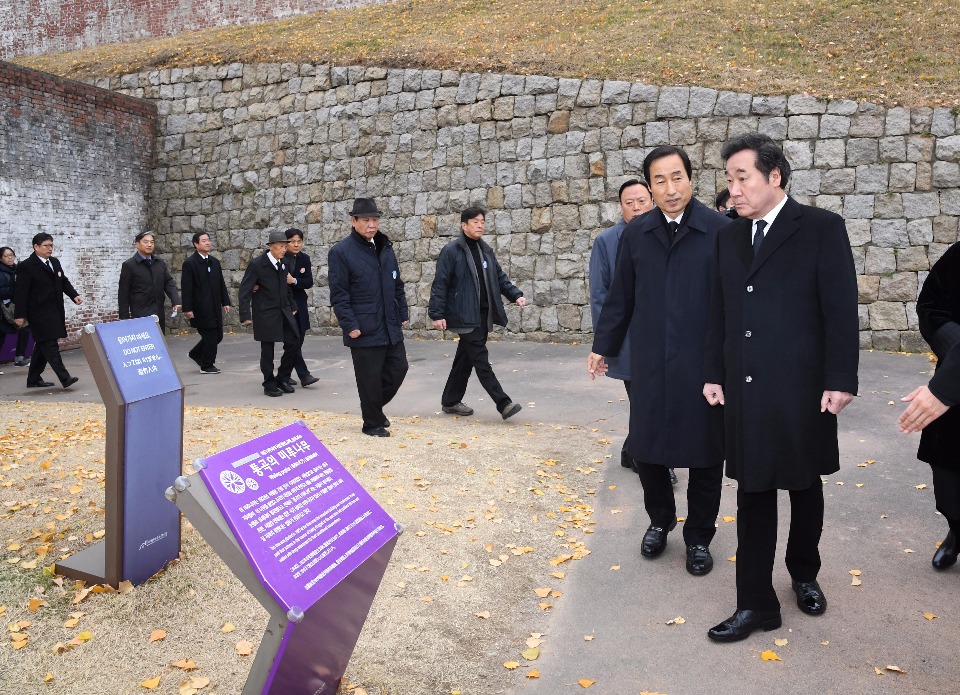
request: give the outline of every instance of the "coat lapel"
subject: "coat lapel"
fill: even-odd
[[[750,267],[750,274],[755,273],[777,249],[799,229],[799,224],[797,220],[801,214],[800,206],[794,200],[789,198],[777,216],[766,235],[761,245],[758,253]],[[752,228],[752,224],[747,226],[747,236],[748,242]]]
[[[661,212],[655,208],[645,213],[635,222],[639,228],[638,232],[652,234],[660,243],[664,250],[669,251],[671,244],[667,236],[667,232],[662,221],[663,217]],[[627,226],[627,228],[633,225],[635,221],[631,221]]]
[[[739,218],[731,232],[736,235],[736,246],[738,254],[745,268],[749,270],[754,260],[751,239],[752,221],[746,218]]]

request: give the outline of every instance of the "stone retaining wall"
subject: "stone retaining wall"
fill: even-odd
[[[845,217],[859,275],[861,344],[865,348],[919,350],[925,347],[918,333],[914,298],[928,268],[957,239],[960,210],[960,138],[957,114],[947,108],[888,108],[841,99],[821,100],[806,95],[760,96],[693,87],[659,87],[631,82],[440,71],[282,64],[232,65],[148,72],[100,80],[98,85],[157,102],[159,125],[150,215],[175,269],[190,251],[189,235],[201,229],[213,235],[234,293],[249,258],[260,249],[270,229],[296,226],[306,230],[306,250],[313,256],[318,284],[312,295],[315,324],[334,326],[326,282],[326,251],[349,231],[347,213],[354,196],[374,196],[386,211],[382,228],[396,243],[415,329],[427,328],[426,303],[439,249],[459,230],[459,210],[475,203],[489,208],[487,237],[508,273],[534,304],[522,312],[510,306],[510,330],[534,340],[584,340],[591,326],[585,272],[593,236],[617,219],[616,191],[624,179],[640,174],[643,157],[654,145],[669,144],[684,146],[693,161],[695,194],[707,203],[724,184],[720,149],[726,138],[757,129],[782,142],[794,170],[789,192],[800,201],[836,211]]]

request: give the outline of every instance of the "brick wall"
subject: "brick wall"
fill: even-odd
[[[156,104],[0,61],[0,244],[11,246],[22,260],[32,252],[31,239],[38,231],[53,234],[56,254],[67,276],[85,299],[79,308],[67,301],[67,320],[71,343],[84,323],[117,319],[117,282],[120,264],[133,253],[133,236],[147,223],[147,206],[157,117]]]
[[[0,58],[67,51],[104,44],[175,35],[184,31],[278,19],[322,10],[383,2],[388,0],[64,0],[54,2],[48,0],[0,0]]]
[[[487,236],[507,272],[534,304],[525,310],[508,307],[511,331],[538,340],[589,340],[590,322],[586,269],[593,237],[619,217],[616,193],[621,181],[640,173],[644,154],[659,144],[683,145],[693,162],[695,194],[706,203],[725,185],[719,151],[726,138],[757,129],[781,142],[794,170],[788,192],[801,202],[836,211],[846,219],[859,278],[861,347],[915,351],[926,348],[917,330],[916,295],[928,269],[957,238],[960,215],[960,137],[957,114],[947,108],[889,108],[843,99],[820,100],[806,95],[759,96],[694,87],[663,87],[618,81],[436,71],[284,64],[236,64],[139,73],[101,80],[97,84],[155,101],[160,115],[150,217],[179,269],[194,231],[209,231],[223,260],[233,297],[249,258],[260,251],[270,229],[296,226],[306,230],[306,250],[313,256],[317,285],[312,294],[314,325],[334,327],[326,280],[326,251],[349,231],[347,211],[354,196],[375,196],[386,213],[381,228],[394,240],[407,288],[413,328],[429,336],[426,309],[437,253],[459,229],[459,211],[472,203],[488,207]]]

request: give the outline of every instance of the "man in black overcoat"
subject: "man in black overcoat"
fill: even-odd
[[[180,300],[175,283],[164,261],[154,256],[155,240],[153,233],[149,231],[142,231],[135,236],[136,251],[133,256],[122,263],[118,288],[118,306],[120,320],[157,315],[161,332],[165,332],[164,294],[171,299],[173,313],[180,309]]]
[[[331,303],[343,334],[344,345],[350,347],[363,420],[362,432],[370,436],[388,437],[390,424],[382,409],[398,392],[408,369],[402,329],[409,321],[408,308],[397,259],[390,239],[379,230],[381,213],[373,198],[356,198],[350,213],[352,230],[347,237],[336,243],[328,253],[328,271]]]
[[[703,396],[712,405],[724,404],[727,475],[738,482],[738,545],[736,567],[737,609],[733,615],[707,632],[717,642],[743,639],[758,627],[768,631],[781,626],[780,605],[771,580],[777,542],[777,490],[789,490],[792,516],[785,557],[799,609],[810,615],[823,614],[828,603],[816,579],[821,565],[818,546],[822,530],[824,503],[821,476],[838,471],[837,415],[852,399],[858,388],[858,331],[856,274],[844,220],[834,213],[799,204],[784,193],[791,169],[781,149],[768,136],[753,133],[728,141],[722,149],[731,199],[740,217],[718,236],[718,273],[713,294],[705,364]]]
[[[215,365],[219,344],[223,338],[223,328],[224,314],[229,314],[231,305],[220,262],[210,254],[212,243],[208,233],[198,232],[193,235],[192,242],[196,251],[183,262],[181,279],[184,315],[201,336],[199,341],[187,354],[200,368],[201,374],[217,374],[221,371]]]
[[[283,231],[272,231],[269,236],[266,252],[250,261],[239,288],[239,316],[243,324],[253,323],[254,339],[261,343],[260,367],[262,372],[264,393],[272,398],[296,391],[289,381],[299,349],[299,333],[295,314],[296,308],[291,289],[293,282],[285,258],[287,242]],[[283,350],[279,367],[274,374],[275,345],[278,341],[283,344]]]
[[[605,356],[617,356],[628,333],[631,345],[628,453],[639,475],[650,524],[641,542],[641,554],[648,558],[658,557],[666,547],[667,535],[677,524],[677,511],[669,469],[688,468],[687,513],[683,527],[687,571],[696,576],[708,574],[714,565],[709,546],[715,534],[723,476],[722,413],[706,404],[702,397],[702,372],[710,296],[714,274],[717,235],[730,221],[693,198],[691,163],[683,149],[665,146],[650,151],[643,164],[656,208],[633,219],[622,233],[611,285],[603,303],[587,368],[591,375],[607,372]]]
[[[899,419],[900,430],[905,433],[922,431],[917,458],[931,465],[936,508],[946,519],[950,531],[934,554],[931,565],[940,571],[956,564],[960,544],[960,407],[960,324],[960,244],[953,244],[934,265],[925,280],[917,301],[917,310],[920,332],[938,358],[935,373],[928,385],[920,386],[901,400],[910,403]]]
[[[63,295],[67,296],[77,305],[82,304],[82,298],[64,274],[59,260],[52,256],[54,245],[52,235],[38,232],[33,239],[33,253],[18,266],[15,287],[15,323],[21,328],[28,321],[35,339],[35,347],[28,371],[27,387],[49,387],[54,385],[43,380],[42,374],[47,364],[51,366],[65,389],[77,382],[78,378],[69,374],[62,361],[57,339],[67,338]]]
[[[294,279],[291,287],[296,306],[296,315],[298,322],[299,336],[299,343],[297,360],[295,366],[301,385],[305,387],[315,383],[320,380],[311,374],[305,362],[302,351],[306,333],[311,328],[310,323],[306,290],[313,286],[313,279],[311,261],[309,255],[302,250],[304,240],[302,231],[295,228],[290,228],[285,231],[287,242],[286,260],[288,267],[288,271]]]

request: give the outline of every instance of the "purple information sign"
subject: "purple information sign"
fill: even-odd
[[[298,422],[205,459],[200,475],[243,551],[265,587],[285,610],[295,607],[305,611],[398,534],[394,521],[330,453],[302,422]]]
[[[112,372],[120,389],[124,403],[130,403],[180,389],[181,385],[172,362],[169,357],[159,325],[153,317],[145,317],[120,321],[97,324],[96,329]]]

